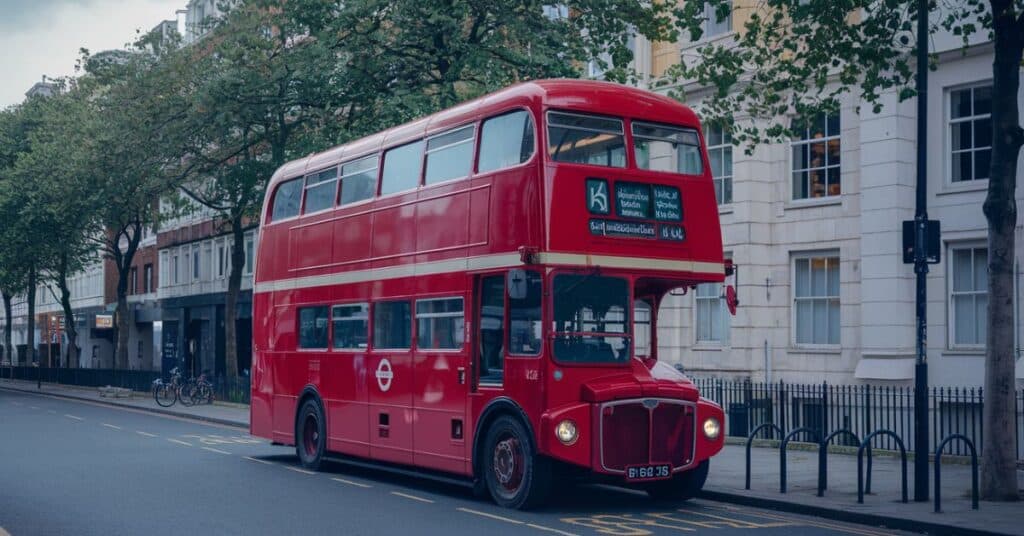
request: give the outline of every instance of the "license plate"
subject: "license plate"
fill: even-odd
[[[631,482],[638,481],[656,480],[667,479],[671,477],[671,468],[669,464],[651,464],[647,465],[640,465],[628,466],[626,469],[626,480]]]

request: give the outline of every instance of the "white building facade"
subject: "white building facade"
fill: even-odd
[[[798,136],[788,143],[760,145],[748,156],[742,147],[733,147],[726,132],[708,128],[705,133],[717,191],[725,252],[739,267],[739,311],[730,318],[717,284],[666,299],[659,314],[661,357],[696,376],[809,383],[908,383],[913,379],[915,359],[915,276],[912,265],[902,263],[902,221],[914,219],[916,166],[916,101],[899,102],[893,94],[883,96],[884,107],[878,114],[854,96],[845,96],[838,115],[811,117]],[[939,57],[938,69],[928,75],[928,217],[941,221],[942,259],[927,275],[928,356],[930,384],[940,386],[982,386],[986,324],[986,221],[981,209],[988,182],[993,44],[979,41],[964,52],[957,37],[939,35],[932,40]],[[701,43],[653,44],[637,39],[636,67],[649,82],[668,66],[708,41],[732,39],[732,23],[712,26]],[[698,109],[703,94],[698,87],[687,87],[688,103]],[[1017,385],[1024,385],[1024,363],[1017,361]],[[1024,174],[1024,161],[1018,161],[1018,183]],[[1018,238],[1017,259],[1024,257]],[[1018,313],[1017,333],[1024,328]],[[1018,187],[1018,205],[1024,196]]]

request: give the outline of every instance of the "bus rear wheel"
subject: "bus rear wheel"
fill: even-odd
[[[696,497],[700,492],[707,479],[710,460],[705,460],[696,467],[670,479],[653,482],[646,485],[644,489],[652,499],[660,501],[682,502]]]
[[[326,450],[326,430],[324,417],[320,405],[316,400],[308,399],[303,403],[296,421],[295,442],[297,455],[302,466],[315,471],[320,469]]]
[[[552,473],[549,461],[535,451],[530,434],[519,420],[507,415],[497,418],[487,431],[483,454],[484,481],[490,494],[496,503],[503,507],[517,509],[528,509],[537,506],[546,499],[550,490]]]

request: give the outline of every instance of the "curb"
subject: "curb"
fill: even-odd
[[[155,407],[138,406],[114,402],[113,400],[97,399],[65,393],[61,393],[28,389],[5,385],[0,385],[0,389],[42,396],[49,396],[87,402],[112,407],[136,410],[151,413],[233,427],[248,430],[248,423],[215,417],[198,415]]]
[[[801,515],[805,515],[838,521],[917,533],[924,533],[941,536],[1006,536],[1007,533],[1002,533],[943,524],[867,513],[854,512],[804,504],[703,489],[699,497],[707,500],[767,509]]]

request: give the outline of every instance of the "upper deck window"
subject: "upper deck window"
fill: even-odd
[[[307,214],[333,207],[334,203],[338,172],[338,168],[330,168],[330,169],[314,174],[307,176],[306,181],[305,205],[303,213]]]
[[[276,221],[287,218],[297,216],[299,212],[301,199],[303,188],[303,183],[302,179],[293,179],[279,185],[275,194],[272,211],[271,220]]]
[[[622,119],[583,114],[556,112],[549,112],[547,116],[548,124],[548,154],[554,161],[617,167],[625,167],[626,163]]]
[[[699,137],[696,130],[642,122],[633,122],[632,127],[635,156],[638,168],[658,171],[696,175],[703,174]]]
[[[380,194],[384,195],[413,189],[417,187],[419,183],[422,166],[423,141],[421,140],[388,150],[385,154]]]
[[[341,180],[340,205],[345,205],[368,199],[373,197],[376,185],[378,165],[378,157],[376,155],[342,165]]]
[[[519,110],[485,120],[482,127],[479,154],[478,172],[482,173],[513,166],[526,162],[532,155],[534,151],[534,135],[533,122],[531,116],[528,112]]]
[[[472,166],[472,155],[474,135],[474,126],[469,126],[438,135],[427,140],[425,184],[432,184],[444,181],[468,176]]]

